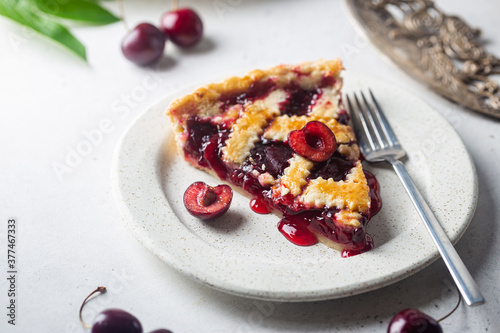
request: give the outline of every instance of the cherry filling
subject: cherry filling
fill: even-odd
[[[266,214],[270,213],[270,209],[266,203],[265,201],[260,198],[255,198],[250,201],[250,206],[253,211],[259,214]]]
[[[240,104],[245,104],[245,102],[264,98],[277,88],[277,85],[271,79],[266,81],[258,81],[252,84],[249,90],[241,94],[222,95],[219,100],[222,104],[222,109],[224,110],[233,105]]]
[[[283,216],[277,227],[283,235],[294,244],[302,246],[314,245],[318,242],[317,234],[342,245],[344,249],[342,253],[343,258],[365,252],[373,248],[373,241],[365,230],[368,222],[381,208],[378,183],[372,173],[364,172],[370,189],[371,207],[368,213],[360,219],[361,225],[358,229],[337,223],[335,216],[337,209],[307,209],[299,203],[293,201],[293,195],[273,199],[271,185],[258,180],[258,176],[268,172],[275,180],[283,175],[288,163],[294,152],[287,143],[266,140],[256,143],[242,167],[238,168],[224,163],[221,158],[223,148],[230,132],[207,120],[193,117],[187,121],[187,139],[184,149],[186,157],[196,165],[214,170],[219,178],[242,188],[253,196],[250,205],[255,212],[265,214],[273,210],[281,212]],[[332,178],[336,181],[344,180],[355,163],[346,160],[344,156],[336,152],[326,160],[316,163],[310,174],[309,179],[321,178],[326,179]],[[285,90],[291,101],[282,103],[281,108],[282,114],[299,115],[307,113],[320,92],[302,90],[296,86],[290,85]],[[254,84],[248,92],[240,95],[225,96],[220,99],[224,107],[266,97],[277,85],[269,80],[264,82]],[[349,120],[347,113],[341,111],[341,123]]]
[[[325,161],[316,164],[311,171],[310,178],[315,179],[320,177],[326,179],[333,178],[334,181],[338,181],[345,180],[347,175],[350,171],[355,165],[355,162],[345,160],[341,154],[337,152],[335,152],[332,157]]]
[[[311,111],[311,109],[315,104],[317,99],[321,97],[322,92],[321,88],[306,90],[295,84],[289,84],[283,88],[287,97],[285,101],[280,104],[280,110],[282,115],[297,116],[305,115]],[[239,104],[243,105],[247,102],[250,102],[267,97],[270,93],[278,88],[278,85],[272,80],[270,79],[265,81],[258,81],[252,84],[249,90],[241,94],[222,95],[219,99],[222,110],[225,110],[231,106]],[[329,83],[329,81],[325,81],[325,85]]]
[[[371,205],[370,209],[368,213],[369,218],[370,218],[377,214],[380,210],[382,206],[382,203],[380,195],[380,186],[377,180],[373,174],[367,171],[364,171],[365,176],[370,190]]]
[[[288,165],[288,161],[293,155],[293,150],[286,144],[282,142],[276,142],[265,140],[264,141],[257,143],[250,153],[251,158],[247,159],[243,166],[243,170],[250,172],[253,170],[259,171],[259,173],[263,173],[267,172],[275,178],[284,174],[284,170]]]
[[[316,235],[319,235],[337,243],[342,245],[344,248],[343,256],[348,250],[349,256],[367,251],[373,247],[373,243],[368,244],[365,229],[368,219],[364,217],[361,222],[361,227],[357,228],[342,225],[337,222],[334,215],[339,210],[333,209],[327,209],[323,210],[308,210],[294,214],[289,212],[284,214],[284,218],[279,223],[278,227],[284,236],[296,245],[315,245],[318,241]]]
[[[208,163],[204,157],[204,151],[206,147],[210,142],[211,138],[218,133],[217,127],[208,121],[204,121],[195,117],[193,117],[187,120],[187,128],[189,129],[187,139],[185,144],[185,148],[186,156],[187,157],[194,162],[203,167],[208,167]]]
[[[278,224],[278,229],[288,240],[296,245],[301,246],[310,246],[315,244],[318,242],[317,237],[314,233],[310,231],[308,227],[309,223],[309,219],[302,219],[295,216],[285,216]]]
[[[300,116],[304,115],[311,111],[312,106],[316,103],[316,101],[321,95],[321,89],[305,90],[294,84],[291,84],[284,88],[287,98],[280,106],[281,114],[283,115],[294,116],[292,115]]]
[[[337,118],[337,121],[342,124],[344,125],[348,125],[349,121],[350,121],[350,117],[346,110],[345,109],[341,109]]]

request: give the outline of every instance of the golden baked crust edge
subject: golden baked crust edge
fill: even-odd
[[[247,91],[254,82],[267,80],[271,78],[275,79],[278,85],[282,86],[292,81],[296,81],[298,77],[309,77],[311,81],[319,79],[328,76],[338,78],[343,68],[341,60],[337,58],[336,59],[328,60],[321,59],[316,61],[304,62],[294,65],[280,65],[264,70],[254,70],[241,77],[236,76],[230,77],[220,82],[208,84],[197,89],[192,93],[174,100],[167,109],[167,114],[171,119],[173,123],[180,122],[182,125],[190,115],[206,112],[214,102],[218,101],[222,94],[238,94]],[[298,82],[304,85],[313,84],[303,80]],[[209,111],[207,116],[214,116]]]

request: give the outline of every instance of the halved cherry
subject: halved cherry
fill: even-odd
[[[231,187],[227,185],[219,185],[215,187],[210,186],[203,182],[199,181],[192,184],[185,191],[183,199],[185,206],[189,213],[196,217],[206,220],[218,217],[222,215],[229,209],[233,195]]]
[[[294,152],[315,162],[321,162],[330,158],[337,148],[337,142],[334,134],[330,129],[330,128],[323,123],[318,121],[310,121],[302,129],[291,131],[288,136],[288,143]]]

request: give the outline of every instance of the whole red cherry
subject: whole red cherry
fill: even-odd
[[[426,314],[414,309],[407,309],[400,312],[394,316],[389,325],[387,333],[443,333],[442,329],[439,323],[434,319]]]
[[[203,33],[203,24],[198,14],[193,10],[189,8],[181,8],[167,12],[161,17],[160,26],[160,30],[175,44],[181,47],[186,48],[194,46],[201,40]]]
[[[156,27],[154,25],[147,23],[141,23],[131,30],[125,37],[122,42],[121,47],[123,55],[129,60],[137,65],[144,66],[153,64],[159,60],[162,56],[164,51],[166,39],[165,35]]]
[[[136,317],[129,313],[123,310],[119,309],[108,309],[99,313],[96,318],[93,324],[91,329],[91,333],[143,333],[142,325]]]

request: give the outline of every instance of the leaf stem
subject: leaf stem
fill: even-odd
[[[93,295],[98,292],[105,293],[106,291],[106,287],[97,287],[97,289],[96,289],[85,298],[80,308],[79,313],[79,320],[81,324],[84,328],[90,328],[92,327],[88,325],[83,322],[82,315],[82,311],[84,306],[89,298]]]

